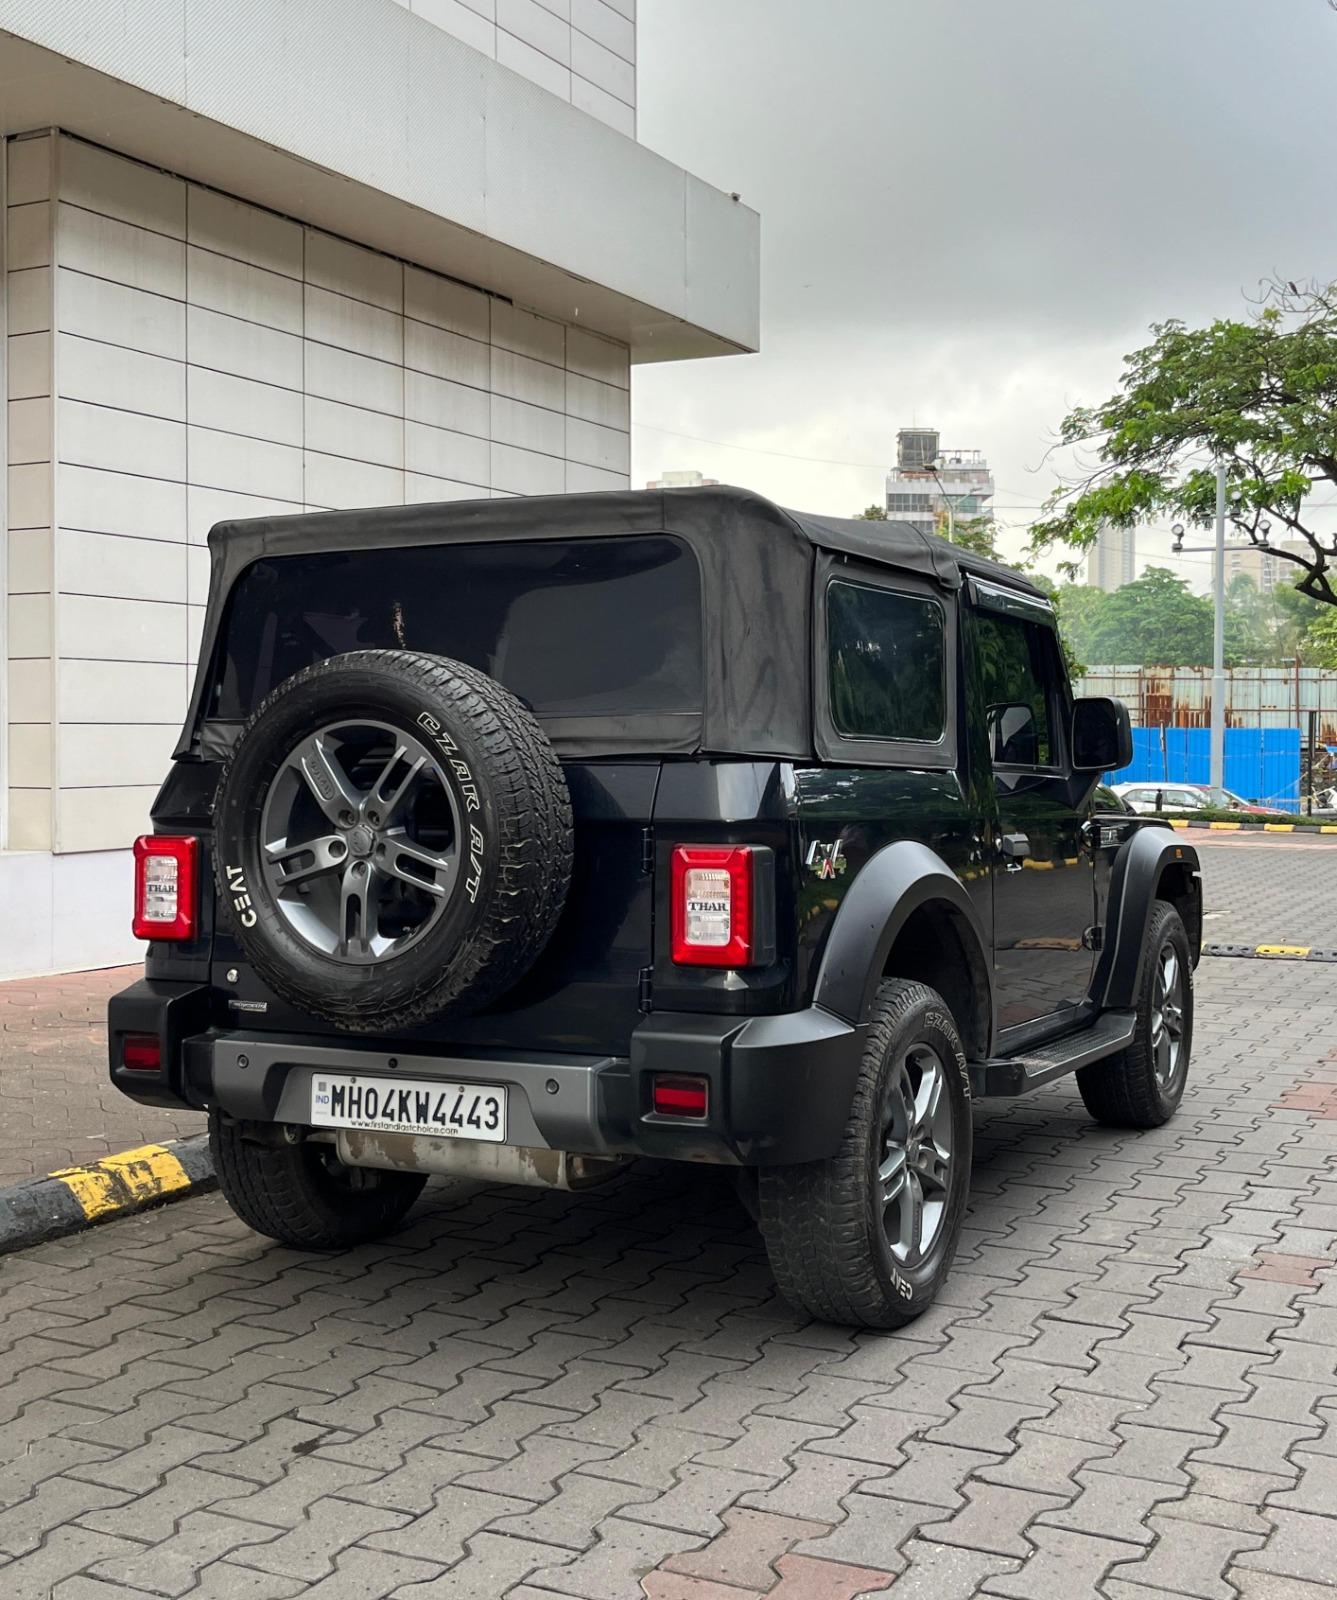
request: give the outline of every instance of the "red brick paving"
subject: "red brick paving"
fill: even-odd
[[[1271,1109],[1296,1110],[1304,1111],[1314,1118],[1322,1120],[1337,1120],[1337,1083],[1318,1080],[1308,1080],[1298,1084],[1284,1092],[1280,1101],[1274,1103]]]
[[[1285,1283],[1303,1287],[1320,1287],[1315,1273],[1337,1265],[1332,1259],[1276,1253],[1262,1252],[1255,1258],[1259,1265],[1238,1275],[1242,1278]]]
[[[122,967],[86,973],[0,983],[0,1185],[13,1183],[140,1145],[202,1132],[204,1123],[201,1114],[140,1107],[113,1089],[106,1074],[105,1011],[109,996],[142,975],[140,967]]]
[[[764,1594],[777,1583],[776,1561],[800,1541],[830,1533],[829,1525],[753,1510],[736,1509],[724,1513],[725,1530],[702,1550],[671,1556],[662,1564],[669,1571]]]
[[[886,1572],[789,1553],[775,1564],[781,1576],[780,1586],[769,1591],[765,1600],[854,1600],[857,1596],[883,1591],[891,1584],[893,1575]]]
[[[641,1582],[642,1591],[647,1600],[763,1600],[762,1592],[670,1571],[659,1569],[645,1575]]]

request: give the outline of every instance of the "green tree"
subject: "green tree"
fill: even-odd
[[[1269,528],[1279,522],[1296,548],[1276,552],[1297,567],[1297,588],[1317,601],[1337,605],[1337,546],[1315,526],[1311,498],[1316,488],[1337,489],[1337,286],[1275,282],[1266,285],[1256,310],[1246,321],[1220,320],[1196,330],[1175,319],[1152,326],[1152,342],[1127,357],[1119,391],[1099,405],[1074,409],[1060,426],[1060,443],[1094,453],[1094,469],[1055,490],[1031,536],[1035,550],[1062,543],[1081,550],[1093,543],[1102,524],[1129,528],[1152,518],[1179,517],[1205,529],[1215,517],[1215,461],[1227,468],[1229,521],[1255,544],[1265,542]]]
[[[997,561],[1003,560],[995,545],[997,527],[992,518],[982,516],[956,520],[954,529],[953,542],[959,547],[986,558]],[[946,537],[946,522],[938,530]]]
[[[1226,658],[1231,665],[1265,663],[1277,659],[1276,633],[1272,609],[1251,576],[1240,572],[1231,581],[1226,590],[1224,613],[1224,640]]]
[[[1096,624],[1102,609],[1109,597],[1103,590],[1093,586],[1070,583],[1053,587],[1052,596],[1059,622],[1060,631],[1074,659],[1086,666],[1100,659],[1093,653],[1092,645]]]
[[[887,512],[884,506],[873,504],[867,507],[861,512],[856,514],[854,520],[883,521],[888,520]]]
[[[1199,665],[1212,659],[1213,613],[1211,601],[1191,594],[1186,581],[1165,569],[1150,566],[1141,577],[1106,596],[1095,612],[1086,643],[1087,661],[1104,664],[1157,665]]]
[[[1304,659],[1307,664],[1337,670],[1337,610],[1328,610],[1308,630]]]
[[[1331,615],[1330,609],[1320,601],[1314,600],[1288,584],[1274,586],[1272,597],[1275,659],[1292,659],[1299,655],[1302,660],[1309,661],[1310,634],[1319,621]]]

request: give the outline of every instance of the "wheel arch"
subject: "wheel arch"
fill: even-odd
[[[1111,873],[1104,946],[1092,986],[1092,996],[1101,1007],[1126,1008],[1133,1005],[1139,990],[1145,956],[1145,932],[1155,901],[1164,899],[1177,909],[1187,930],[1194,966],[1200,958],[1202,927],[1202,893],[1197,850],[1160,825],[1139,827],[1118,851]]]
[[[878,986],[888,976],[921,982],[938,991],[952,1013],[969,1059],[987,1059],[994,1037],[993,985],[985,935],[971,896],[943,859],[923,843],[901,840],[877,851],[860,871],[840,903],[823,952],[814,991],[814,1003],[857,1026],[869,1020]]]

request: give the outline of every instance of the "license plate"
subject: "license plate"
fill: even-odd
[[[369,1078],[355,1075],[317,1072],[312,1079],[310,1123],[314,1126],[444,1137],[503,1143],[506,1136],[506,1089],[502,1086],[443,1082],[435,1080]]]

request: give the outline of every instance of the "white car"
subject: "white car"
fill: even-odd
[[[1136,814],[1177,813],[1209,809],[1235,811],[1246,814],[1281,817],[1288,814],[1275,808],[1257,805],[1223,788],[1165,782],[1151,783],[1118,783],[1111,786]]]

